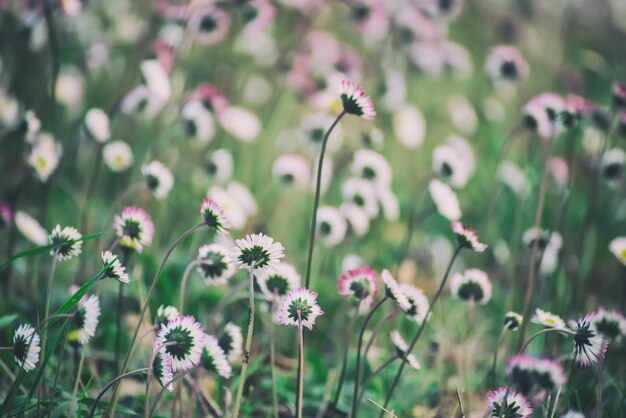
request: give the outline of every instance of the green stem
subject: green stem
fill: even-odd
[[[351,316],[346,334],[345,344],[343,356],[341,369],[339,377],[338,384],[332,403],[329,405],[328,410],[333,411],[336,407],[339,401],[342,390],[344,384],[345,376],[347,368],[347,362],[350,343],[351,335],[351,331],[353,330],[358,314],[358,307]]]
[[[357,404],[357,408],[360,407],[363,398],[367,389],[375,377],[379,375],[382,371],[390,365],[396,360],[401,357],[397,355],[394,355],[387,360],[367,377],[363,384],[360,392],[358,396]]]
[[[277,395],[276,368],[275,361],[275,335],[274,322],[272,318],[277,300],[278,289],[275,288],[271,303],[270,312],[269,330],[270,336],[270,358],[271,368],[272,390],[272,400],[273,414],[274,418],[279,418],[278,404]]]
[[[94,400],[92,407],[89,414],[89,418],[93,418],[97,407],[101,399],[108,390],[115,385],[124,378],[148,372],[148,368],[142,368],[136,370],[125,373],[118,376],[106,384],[100,391]]]
[[[340,120],[341,120],[346,113],[344,109],[336,118],[326,133],[323,139],[318,163],[315,196],[314,201],[312,218],[310,228],[310,234],[305,281],[305,287],[310,288],[310,278],[316,229],[317,217],[317,212],[319,204],[323,163],[327,142],[331,133]]]
[[[76,377],[69,408],[67,413],[66,418],[71,418],[73,409],[76,398],[83,366],[85,357],[87,349],[84,346],[81,351],[81,355],[77,372]]]
[[[507,327],[503,327],[497,342],[493,357],[492,366],[489,375],[492,379],[492,386],[495,387],[496,385],[496,370],[498,354],[498,351],[503,339],[506,332]]]
[[[164,343],[156,348],[153,352],[150,358],[148,365],[147,375],[146,379],[145,400],[145,408],[144,406],[145,417],[148,418],[149,410],[149,391],[152,374],[153,365],[156,358],[160,351],[166,347],[176,345],[177,343],[176,341],[173,341]]]
[[[301,312],[299,309],[297,310],[299,333],[300,347],[299,358],[298,389],[297,414],[296,418],[302,418],[302,412],[303,404],[302,406],[303,394],[303,387],[304,365],[304,346],[303,329]]]
[[[239,386],[237,391],[234,409],[233,412],[233,418],[238,418],[244,389],[247,370],[250,359],[250,354],[254,325],[255,308],[254,303],[254,265],[251,265],[249,272],[249,301],[248,322],[248,326],[242,363]]]

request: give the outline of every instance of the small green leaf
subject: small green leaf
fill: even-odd
[[[11,314],[0,317],[0,329],[4,328],[10,325],[17,319],[18,315],[16,314]]]

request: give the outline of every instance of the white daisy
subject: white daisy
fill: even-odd
[[[196,269],[203,278],[206,285],[212,285],[214,286],[226,284],[231,277],[235,274],[236,269],[229,261],[227,249],[221,245],[217,244],[202,245],[198,251],[198,255],[196,259],[198,266]]]
[[[140,65],[140,67],[144,83],[147,88],[150,95],[152,95],[160,101],[165,102],[169,100],[172,90],[168,74],[163,66],[158,59],[150,59],[148,60],[144,60]]]
[[[195,320],[193,316],[180,316],[170,321],[165,325],[161,326],[156,338],[159,347],[166,343],[175,342],[176,344],[165,347],[161,350],[165,355],[169,355],[172,359],[172,372],[187,370],[198,364],[201,357],[204,334],[200,323]]]
[[[342,194],[345,202],[354,204],[362,209],[367,214],[370,219],[377,217],[380,210],[378,203],[375,185],[369,181],[359,177],[351,177],[342,184]]]
[[[372,99],[367,95],[361,86],[352,82],[347,80],[342,80],[340,87],[341,95],[344,111],[349,114],[359,116],[367,120],[375,120],[376,113]]]
[[[446,184],[439,180],[435,179],[430,181],[429,188],[430,195],[439,213],[448,219],[454,221],[458,220],[462,216],[458,199],[456,193]]]
[[[157,380],[161,386],[166,388],[168,391],[173,392],[173,386],[172,382],[173,378],[172,365],[172,357],[164,353],[160,352],[155,357],[152,366],[152,374]],[[155,339],[155,350],[157,347],[157,342]]]
[[[39,345],[40,343],[40,338],[33,327],[29,324],[21,324],[14,333],[13,342],[13,351],[17,364],[27,372],[35,368],[39,360],[39,356],[41,349]]]
[[[522,394],[513,391],[506,387],[502,387],[494,391],[489,392],[487,403],[489,411],[491,417],[510,418],[527,418],[532,416],[533,412],[531,405]]]
[[[141,170],[142,173],[147,186],[153,193],[157,199],[162,200],[168,196],[174,184],[174,179],[172,173],[165,165],[158,161],[154,160],[146,165],[142,165]]]
[[[223,378],[227,379],[231,377],[232,373],[232,369],[224,351],[220,346],[217,338],[211,335],[205,335],[202,344],[201,363],[203,368],[208,371],[215,373]]]
[[[213,138],[215,134],[215,122],[212,113],[206,108],[201,100],[189,100],[183,107],[181,111],[181,117],[184,129],[187,136],[194,138],[201,144],[208,144]]]
[[[347,220],[350,227],[353,232],[358,236],[362,236],[366,234],[369,230],[370,224],[370,218],[363,208],[359,206],[355,203],[345,203],[340,206],[340,212],[343,217]]]
[[[76,228],[70,226],[62,228],[57,224],[48,237],[49,243],[56,246],[50,251],[50,255],[56,256],[59,261],[63,261],[70,260],[72,257],[80,255],[82,251],[82,241],[75,241],[83,238]]]
[[[248,216],[246,212],[242,207],[241,203],[229,192],[221,187],[217,186],[209,187],[208,194],[222,209],[232,228],[235,229],[242,229],[246,224]]]
[[[234,248],[230,255],[230,262],[235,264],[240,269],[253,269],[258,273],[266,271],[271,272],[277,267],[280,259],[284,257],[283,252],[284,248],[282,244],[278,242],[274,242],[272,238],[261,233],[248,235],[243,239],[237,239]]]
[[[154,319],[154,323],[157,327],[158,330],[162,325],[166,325],[170,321],[175,319],[180,316],[181,316],[177,308],[173,306],[160,305],[158,309]]]
[[[48,234],[44,228],[40,225],[38,221],[23,211],[17,211],[15,214],[14,219],[17,230],[26,238],[33,243],[37,245],[46,245],[48,242]]]
[[[386,296],[394,300],[401,309],[406,312],[410,310],[412,306],[407,297],[401,289],[399,284],[387,269],[386,269],[381,272],[381,277],[385,286]]]
[[[104,274],[104,277],[109,277],[117,280],[122,283],[129,283],[129,276],[127,272],[126,274],[125,268],[121,263],[118,256],[115,255],[109,251],[106,251],[101,253],[102,261],[103,265],[106,266],[113,261],[113,263]]]
[[[461,153],[454,147],[447,144],[446,144],[435,147],[433,151],[433,171],[447,180],[456,188],[463,188],[467,183],[471,173],[469,169],[470,167],[466,160],[468,156]]]
[[[327,131],[336,118],[326,113],[306,114],[301,120],[298,132],[303,143],[317,155]],[[338,150],[342,143],[343,133],[340,122],[333,128],[332,139],[327,140],[326,153],[332,153]]]
[[[124,171],[130,167],[134,160],[132,150],[128,144],[122,141],[117,140],[107,143],[102,150],[103,158],[105,163],[112,172],[120,172]]]
[[[315,322],[316,318],[324,313],[316,302],[317,293],[304,288],[290,291],[282,300],[278,314],[278,323],[285,325],[290,325],[299,326],[299,322],[298,311],[300,311],[300,316],[302,321],[302,325],[311,330]]]
[[[580,316],[574,329],[573,343],[574,345],[573,351],[575,360],[583,367],[587,367],[603,358],[606,352],[608,344],[608,340],[599,335],[592,327],[593,314],[590,312],[584,317]]]
[[[422,290],[410,284],[403,283],[399,284],[399,288],[411,305],[409,309],[405,311],[413,321],[420,325],[427,319],[426,316],[429,309],[429,302]]]
[[[375,272],[368,266],[349,270],[345,272],[339,277],[338,284],[338,292],[341,297],[348,298],[353,298],[358,304],[358,313],[363,314],[367,313],[374,303],[375,298],[378,293],[377,282]]]
[[[624,265],[626,265],[626,236],[622,237],[618,237],[612,240],[609,245],[609,250],[617,259],[620,262]]]
[[[456,298],[474,302],[481,305],[485,304],[490,300],[492,292],[492,285],[487,275],[484,271],[474,268],[465,270],[463,273],[457,273],[453,275],[450,281],[451,294]]]
[[[505,314],[504,321],[504,326],[507,330],[514,331],[518,329],[522,323],[523,319],[522,315],[512,311],[510,311]]]
[[[529,180],[521,169],[510,161],[503,161],[499,166],[497,172],[498,177],[502,183],[508,187],[512,192],[518,195],[523,195],[532,189]]]
[[[231,181],[227,186],[227,190],[230,194],[239,204],[241,208],[248,217],[254,217],[258,212],[258,206],[256,201],[249,188],[245,185],[239,182],[235,181]]]
[[[466,225],[459,221],[451,222],[451,228],[453,232],[456,236],[458,242],[461,247],[470,249],[476,252],[481,252],[486,251],[487,245],[479,242],[478,237],[476,231],[470,228]]]
[[[318,208],[316,222],[318,235],[323,244],[329,247],[333,247],[343,242],[347,231],[347,222],[338,209],[328,206],[322,206]]]
[[[398,356],[402,358],[406,358],[407,363],[415,370],[420,370],[421,366],[415,355],[409,353],[409,348],[410,348],[408,344],[397,330],[395,330],[390,332],[390,338]]]
[[[531,322],[542,325],[548,328],[562,329],[566,327],[564,320],[558,316],[551,313],[543,310],[537,307],[535,313],[531,319]]]
[[[529,73],[529,65],[520,52],[516,47],[509,45],[498,45],[491,50],[485,62],[485,71],[490,78],[495,81],[515,81],[527,78]]]
[[[355,152],[351,168],[354,175],[359,176],[377,185],[377,187],[385,188],[389,188],[391,185],[393,174],[390,164],[384,156],[378,152],[366,149],[362,149]]]
[[[154,233],[154,226],[151,219],[143,209],[136,207],[126,207],[122,210],[121,215],[115,215],[113,226],[120,241],[121,246],[134,250],[141,254],[144,246],[151,246]]]
[[[249,143],[257,139],[262,127],[259,118],[251,112],[243,108],[232,106],[228,106],[223,112],[219,114],[219,121],[224,130],[237,139],[245,143]]]
[[[62,152],[61,145],[56,142],[51,134],[44,132],[38,134],[27,160],[29,165],[33,168],[40,181],[45,183],[58,167]]]
[[[218,232],[222,232],[226,233],[230,225],[222,209],[218,203],[214,200],[207,197],[203,201],[200,208],[200,212],[202,215],[206,224],[213,229]]]
[[[243,353],[243,338],[241,328],[233,323],[227,323],[218,339],[218,343],[223,350],[227,357],[228,361],[233,362],[237,360]]]
[[[90,295],[85,301],[81,301],[74,315],[73,319],[77,329],[79,341],[81,345],[86,345],[95,334],[101,312],[100,307],[99,300],[96,295]]]
[[[97,108],[88,109],[84,119],[85,128],[90,138],[99,143],[106,143],[111,137],[109,116],[101,109]]]
[[[189,27],[194,31],[194,40],[204,45],[212,45],[221,42],[228,34],[231,23],[230,15],[220,8],[213,6],[209,6],[191,14],[189,22]]]
[[[393,131],[395,136],[401,144],[408,148],[417,148],[423,143],[426,135],[426,120],[422,112],[417,107],[410,105],[406,105],[393,115]]]
[[[293,186],[301,190],[307,190],[310,180],[310,169],[308,161],[304,157],[294,154],[285,154],[278,157],[274,163],[272,169],[272,174],[282,183],[289,186]]]
[[[258,273],[255,277],[262,293],[267,300],[272,300],[275,294],[278,299],[287,295],[290,291],[298,289],[301,285],[301,277],[293,265],[285,262],[280,262],[271,272],[265,271]]]
[[[624,166],[626,163],[626,153],[617,147],[606,152],[600,164],[600,171],[602,178],[608,182],[617,183],[622,179],[624,171]]]
[[[210,177],[215,179],[220,182],[226,182],[232,178],[233,170],[233,157],[231,152],[226,149],[218,149],[207,155],[204,162],[204,166],[206,171]]]
[[[591,324],[596,333],[610,341],[615,342],[621,341],[626,335],[626,317],[621,312],[614,310],[606,310],[600,307],[593,315],[591,322]]]

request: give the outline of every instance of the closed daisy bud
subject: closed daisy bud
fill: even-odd
[[[86,113],[84,121],[85,130],[91,139],[99,143],[106,143],[111,137],[109,116],[102,109],[96,108],[92,108]]]
[[[201,363],[203,368],[208,371],[215,373],[221,377],[226,378],[230,378],[232,374],[232,370],[223,349],[220,346],[217,338],[211,335],[206,335],[205,333],[202,343]]]
[[[166,388],[169,392],[173,391],[173,386],[172,382],[173,378],[172,365],[172,357],[169,355],[161,351],[155,357],[152,366],[152,374],[157,380],[161,386]],[[154,345],[154,350],[157,350],[159,347],[159,343],[155,338]]]
[[[48,242],[48,235],[45,229],[40,225],[38,221],[26,213],[21,211],[17,211],[14,219],[17,230],[26,238],[33,243],[37,245],[46,245]]]
[[[367,313],[371,307],[378,292],[376,276],[374,272],[369,266],[348,270],[341,275],[338,281],[338,292],[341,297],[348,298],[352,298],[358,303],[358,313],[363,314]]]
[[[31,325],[27,324],[21,324],[15,332],[13,339],[13,352],[17,364],[27,372],[35,368],[39,360],[39,356],[41,349],[39,345],[40,343],[40,338]]]
[[[177,308],[173,306],[169,306],[161,305],[158,309],[154,319],[154,323],[158,330],[162,325],[166,325],[170,321],[175,319],[180,316],[180,314]]]
[[[523,321],[523,319],[522,315],[512,311],[510,311],[505,314],[504,321],[504,326],[507,330],[514,331],[518,330],[520,326]]]
[[[146,165],[142,165],[141,170],[147,186],[153,193],[156,198],[160,200],[166,199],[174,185],[174,179],[170,170],[160,162],[155,160]]]
[[[343,242],[347,231],[348,226],[346,220],[338,209],[328,206],[322,206],[318,208],[316,222],[318,234],[321,242],[328,247],[333,247]]]
[[[404,294],[410,305],[409,309],[405,311],[411,319],[419,325],[423,324],[425,320],[430,319],[426,317],[429,307],[429,302],[422,290],[410,284],[403,283],[399,285],[400,291]]]
[[[233,265],[229,263],[228,252],[226,248],[218,244],[210,244],[201,246],[198,251],[198,255],[196,259],[198,266],[196,269],[203,278],[206,285],[212,285],[214,286],[226,284],[231,277],[235,274],[236,269]]]
[[[277,267],[280,259],[284,257],[283,252],[284,248],[282,244],[278,242],[274,242],[272,238],[261,233],[248,235],[243,239],[238,239],[230,255],[230,262],[235,264],[240,269],[254,270],[259,273],[264,271],[271,272]]]
[[[224,328],[218,339],[218,343],[226,355],[229,362],[234,362],[239,358],[243,352],[243,338],[241,328],[230,321]]]
[[[390,332],[390,338],[398,356],[402,358],[406,357],[406,361],[412,368],[416,370],[420,370],[421,366],[419,362],[415,356],[409,352],[409,346],[398,331],[395,330]]]
[[[489,392],[487,396],[487,401],[490,417],[509,418],[524,418],[531,417],[533,413],[533,409],[530,404],[523,395],[515,392],[506,387],[502,387],[494,391]]]
[[[52,231],[48,237],[49,243],[56,246],[51,250],[50,255],[57,257],[58,260],[63,261],[70,260],[72,257],[80,255],[82,251],[82,241],[75,241],[82,238],[82,235],[73,227],[66,227],[62,228],[58,224]]]
[[[310,182],[310,169],[308,161],[301,156],[294,154],[284,154],[276,159],[273,165],[272,170],[273,175],[282,183],[288,186],[293,186],[301,190],[307,190]]]
[[[384,156],[378,152],[366,149],[362,149],[355,152],[351,169],[354,175],[359,176],[377,185],[376,187],[389,188],[391,185],[393,174],[390,164]]]
[[[127,207],[122,210],[121,215],[115,215],[113,226],[120,241],[121,246],[141,253],[144,246],[151,246],[154,233],[154,226],[150,217],[141,208],[133,207]]]
[[[45,183],[58,167],[62,152],[62,148],[49,133],[41,132],[43,133],[38,134],[31,151],[27,159],[28,164],[32,167],[40,181]]]
[[[205,198],[202,203],[200,208],[200,212],[202,215],[206,224],[213,229],[218,232],[225,232],[230,226],[222,209],[215,200],[209,198]]]
[[[531,322],[550,328],[561,329],[565,328],[565,323],[563,319],[558,316],[544,310],[537,308],[534,315],[531,319]]]
[[[483,305],[487,303],[490,300],[492,292],[492,286],[487,275],[484,271],[477,269],[468,269],[461,273],[457,273],[453,275],[450,281],[451,294],[456,298],[477,303]]]
[[[102,150],[103,158],[105,163],[112,172],[120,172],[124,171],[130,167],[134,160],[133,154],[129,145],[122,141],[112,141],[105,145]]]
[[[620,342],[626,335],[626,317],[621,312],[614,310],[609,311],[602,308],[600,308],[592,315],[591,324],[595,332],[609,341],[614,342]]]
[[[402,310],[406,312],[410,310],[412,306],[407,297],[396,280],[387,269],[386,269],[381,272],[381,277],[384,283],[386,296],[389,297],[396,302],[396,303]]]
[[[99,301],[98,297],[95,295],[91,295],[85,300],[80,302],[78,307],[74,314],[73,320],[77,329],[78,339],[81,345],[86,345],[94,335],[99,322],[99,318],[101,313]]]
[[[618,237],[612,240],[609,245],[609,249],[612,254],[616,257],[618,261],[624,265],[626,265],[626,236],[622,237]]]
[[[592,364],[598,362],[605,355],[608,345],[608,341],[600,335],[593,329],[592,324],[593,314],[590,312],[583,317],[579,317],[574,330],[573,342],[574,346],[573,350],[575,360],[583,367],[587,367]]]
[[[429,188],[430,195],[439,213],[446,218],[453,221],[457,221],[462,215],[456,193],[446,184],[439,180],[435,179],[430,181],[428,189]]]
[[[180,316],[170,321],[165,325],[160,328],[156,338],[159,347],[167,343],[176,343],[162,348],[163,355],[169,355],[172,359],[172,372],[187,370],[200,363],[203,339],[205,335],[200,324],[191,316]]]
[[[376,113],[372,99],[367,95],[360,85],[355,84],[352,82],[344,79],[341,83],[341,98],[343,105],[344,111],[349,114],[359,116],[367,120],[375,120]]]
[[[298,289],[301,284],[301,277],[292,265],[281,261],[271,272],[263,271],[256,275],[257,282],[262,293],[267,300],[272,300],[275,296],[279,299],[287,295],[290,291]]]
[[[317,293],[304,288],[291,291],[282,299],[277,319],[280,324],[299,326],[299,320],[298,311],[300,311],[300,316],[302,321],[302,325],[311,330],[315,322],[316,318],[324,313],[317,303]]]
[[[104,274],[104,277],[109,277],[114,279],[122,283],[129,283],[129,277],[121,263],[118,257],[109,251],[106,251],[101,253],[102,261],[103,265],[106,266],[113,261],[113,263]]]
[[[461,222],[456,221],[451,223],[451,228],[453,232],[457,237],[458,244],[462,247],[470,249],[476,252],[481,252],[486,251],[487,245],[479,242],[478,237],[476,231],[468,227]]]
[[[622,109],[626,108],[626,83],[614,83],[612,87],[613,106],[617,109]]]

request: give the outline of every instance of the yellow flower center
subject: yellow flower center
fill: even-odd
[[[621,251],[620,255],[622,259],[626,259],[626,248],[625,248]]]

